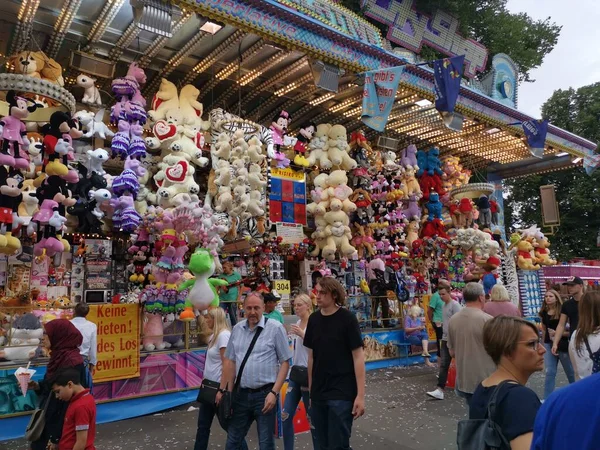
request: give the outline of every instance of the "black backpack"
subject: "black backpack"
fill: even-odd
[[[462,420],[458,422],[457,438],[458,450],[511,450],[510,444],[503,434],[500,428],[493,419],[495,414],[498,394],[507,381],[502,381],[494,390],[488,403],[486,416],[482,419],[474,419]]]

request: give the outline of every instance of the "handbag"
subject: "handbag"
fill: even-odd
[[[41,408],[39,407],[34,410],[25,431],[25,439],[30,442],[38,441],[42,435],[46,422],[45,418],[47,409],[50,401],[50,397],[54,393],[50,393],[46,399],[44,406]]]
[[[498,394],[501,388],[508,381],[502,381],[495,389],[488,403],[486,415],[483,419],[471,419],[458,421],[457,442],[459,450],[510,450],[510,444],[493,418],[495,414]]]
[[[242,362],[234,384],[233,392],[228,390],[228,383],[226,386],[217,409],[217,418],[223,430],[227,431],[229,424],[233,415],[233,410],[234,398],[233,396],[239,389],[244,368],[257,341],[264,328],[259,327],[256,331]],[[266,327],[266,325],[269,318],[265,317],[264,327]]]
[[[301,387],[308,387],[308,369],[304,366],[294,365],[291,369],[289,379]]]
[[[221,383],[207,379],[203,379],[200,388],[196,401],[205,404],[214,406],[217,393]]]

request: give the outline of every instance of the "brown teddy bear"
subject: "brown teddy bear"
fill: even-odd
[[[62,66],[53,59],[48,57],[46,54],[40,51],[35,52],[27,51],[23,51],[9,58],[8,62],[14,69],[14,73],[28,75],[35,78],[43,79],[60,86],[64,86],[64,79],[62,75]]]

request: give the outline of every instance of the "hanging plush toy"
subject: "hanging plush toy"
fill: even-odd
[[[281,151],[281,148],[284,144],[284,139],[287,133],[287,129],[290,121],[290,117],[287,111],[282,110],[279,114],[275,116],[271,125],[270,129],[271,129],[275,152],[275,159],[279,162],[277,166],[286,167],[285,162],[286,158]],[[289,159],[287,164],[289,165]]]
[[[0,166],[0,223],[4,224],[6,228],[6,232],[0,240],[0,253],[12,254],[21,247],[20,240],[12,235],[12,228],[15,218],[18,218],[17,214],[18,208],[23,198],[21,190],[23,179],[19,172],[14,170],[10,174],[4,166]]]
[[[190,279],[179,286],[179,291],[189,288],[188,300],[197,310],[206,310],[211,306],[216,308],[219,304],[219,297],[215,287],[220,286],[226,286],[229,282],[215,278],[209,278],[214,274],[215,268],[215,257],[208,249],[198,248],[191,257],[188,267],[189,271],[194,275],[194,279]]]
[[[302,125],[297,136],[297,140],[294,146],[294,150],[295,154],[294,163],[299,166],[308,167],[309,165],[307,158],[304,156],[307,150],[307,147],[309,142],[316,130],[316,126],[313,122],[308,122]]]
[[[0,154],[0,164],[6,165],[20,169],[25,169],[29,168],[29,162],[26,158],[30,143],[27,137],[26,126],[22,121],[27,117],[29,113],[35,111],[37,107],[35,104],[28,106],[28,101],[21,97],[16,96],[15,91],[10,90],[5,97],[9,105],[9,115],[0,120],[0,135],[3,142]],[[9,151],[9,147],[12,151],[12,157]],[[25,154],[21,154],[21,148]]]

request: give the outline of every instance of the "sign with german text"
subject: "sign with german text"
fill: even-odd
[[[95,374],[93,378],[94,382],[102,382],[136,377],[140,375],[140,328],[139,307],[135,304],[108,304],[104,305],[90,305],[90,310],[87,319],[97,324],[97,362]]]
[[[366,125],[375,130],[380,132],[384,131],[391,110],[394,103],[401,75],[404,69],[403,65],[382,70],[366,72],[363,95],[362,116],[362,120]]]

